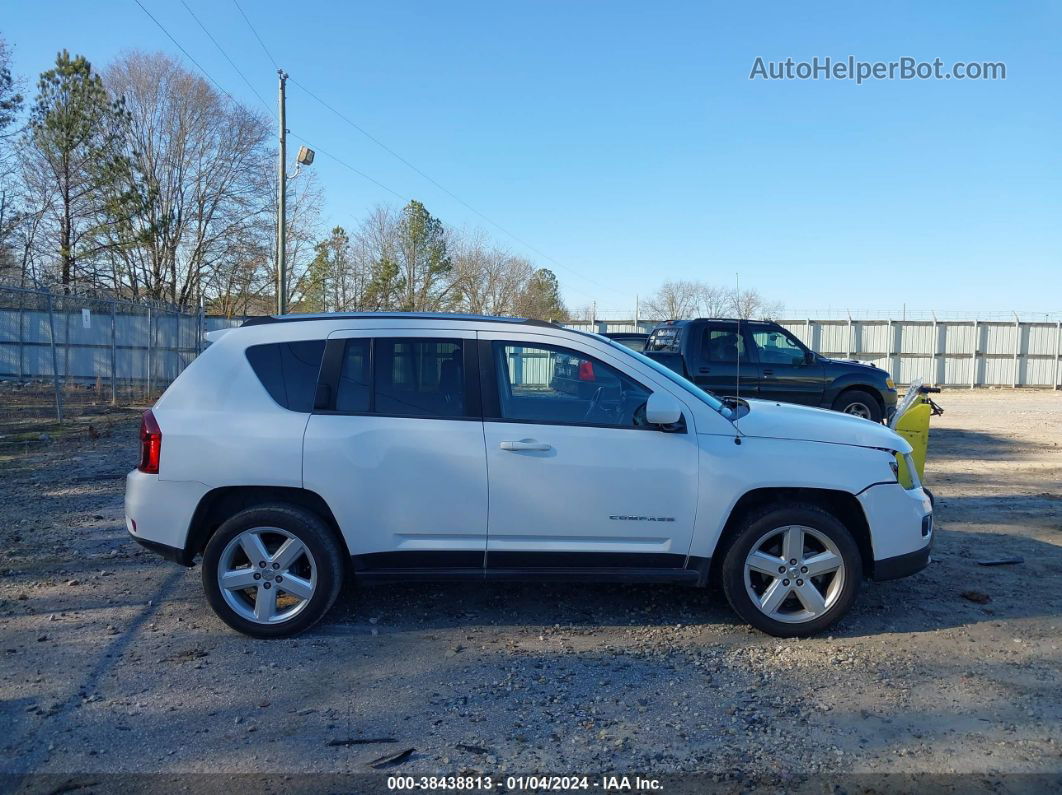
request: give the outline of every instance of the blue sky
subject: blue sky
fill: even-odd
[[[753,287],[791,309],[934,309],[942,311],[1062,311],[1062,52],[1056,35],[1062,24],[1062,3],[860,4],[617,2],[242,2],[242,6],[276,59],[290,74],[484,215],[554,261],[502,233],[289,84],[288,128],[458,227],[482,227],[499,241],[558,273],[569,305],[622,311],[668,278],[694,279]],[[32,84],[63,46],[102,66],[126,49],[178,51],[133,0],[41,3],[6,2],[0,31],[14,47],[15,69]],[[1004,61],[1008,72],[1004,81],[749,81],[753,61],[852,56],[862,60]],[[276,71],[230,0],[185,0],[271,105],[276,101]],[[141,0],[183,46],[235,97],[261,108],[259,102],[178,1]],[[374,204],[400,200],[320,154],[313,167],[327,192],[326,222],[350,227]]]

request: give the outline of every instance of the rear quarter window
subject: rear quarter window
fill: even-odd
[[[316,386],[325,344],[325,340],[314,340],[258,345],[247,348],[246,356],[257,377],[270,395],[281,406],[292,411],[310,413],[313,409]]]
[[[651,334],[645,346],[645,351],[658,352],[679,352],[680,344],[680,332],[677,327],[655,329]]]

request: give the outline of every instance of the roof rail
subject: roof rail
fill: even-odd
[[[240,327],[263,325],[278,323],[318,321],[388,319],[454,320],[480,322],[493,322],[520,325],[527,325],[552,328],[562,328],[556,324],[544,320],[455,313],[401,312],[340,312],[334,313],[300,314],[255,316],[246,318]]]

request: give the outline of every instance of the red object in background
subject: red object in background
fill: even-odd
[[[146,410],[143,415],[140,430],[141,453],[138,468],[141,472],[158,475],[161,450],[162,432],[151,410]]]
[[[596,377],[593,368],[592,362],[588,360],[584,360],[579,364],[578,375],[578,380],[583,381],[595,381]]]

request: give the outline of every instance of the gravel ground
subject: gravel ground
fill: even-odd
[[[291,641],[257,641],[235,634],[213,616],[201,591],[200,572],[171,565],[127,540],[122,521],[123,478],[135,455],[136,414],[124,412],[92,418],[94,440],[84,423],[0,456],[0,771],[8,788],[39,789],[41,780],[11,774],[81,775],[106,773],[365,773],[381,754],[416,749],[391,771],[405,774],[482,773],[700,773],[735,789],[749,779],[782,786],[823,773],[967,774],[959,788],[1037,790],[1062,779],[1062,577],[1062,393],[993,391],[944,392],[945,417],[933,419],[928,480],[938,495],[938,536],[932,565],[906,581],[865,585],[854,610],[829,636],[792,641],[769,638],[738,623],[724,604],[695,589],[662,586],[429,584],[348,588],[331,614],[310,632]],[[978,559],[1023,556],[1019,565],[983,567]]]

